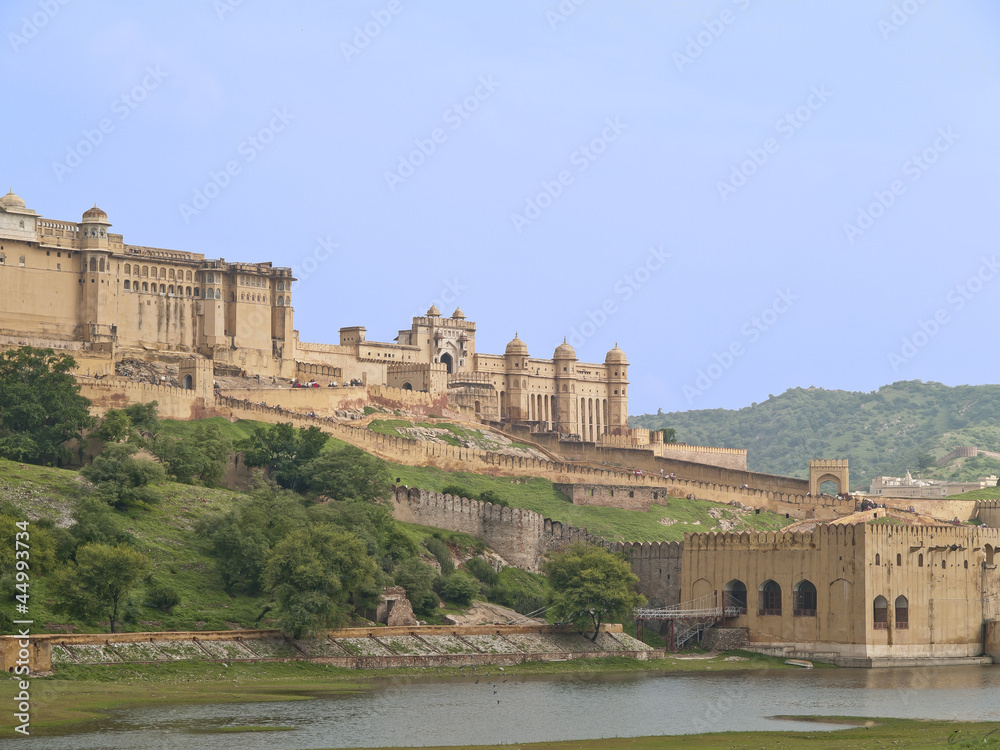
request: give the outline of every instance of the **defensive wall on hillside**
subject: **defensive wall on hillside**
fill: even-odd
[[[430,465],[445,470],[464,470],[499,476],[535,476],[566,484],[605,485],[658,488],[677,498],[691,496],[722,503],[737,501],[748,506],[768,509],[798,519],[828,519],[847,514],[849,502],[825,496],[811,497],[802,491],[809,483],[805,480],[725,469],[686,462],[660,459],[647,450],[607,449],[601,454],[612,461],[599,466],[527,458],[376,433],[361,427],[336,421],[331,417],[307,417],[279,407],[221,395],[199,396],[199,391],[141,383],[124,379],[108,378],[99,380],[81,379],[81,392],[94,402],[93,411],[98,414],[133,403],[157,400],[162,418],[186,420],[217,416],[258,420],[269,423],[290,422],[298,427],[317,426],[337,438],[387,460],[410,465]],[[308,399],[321,389],[284,389],[280,394],[303,392],[298,398]],[[379,386],[368,389],[393,395],[414,393]],[[640,475],[635,472],[647,465]],[[331,391],[358,389],[325,389]]]
[[[678,498],[691,496],[722,503],[737,501],[744,505],[771,510],[796,519],[830,520],[853,512],[852,501],[826,496],[810,496],[806,491],[809,481],[659,458],[650,451],[621,448],[587,449],[598,450],[605,462],[576,463],[512,456],[493,452],[375,433],[362,427],[337,421],[329,416],[308,417],[284,408],[220,394],[198,395],[207,389],[193,390],[146,384],[123,379],[81,380],[82,393],[93,401],[96,414],[137,402],[159,401],[161,417],[186,420],[215,416],[252,419],[270,423],[290,422],[299,427],[317,426],[337,438],[387,460],[410,465],[429,465],[448,471],[464,470],[498,476],[537,476],[562,484],[607,485],[656,488]],[[313,406],[309,399],[340,399],[339,390],[350,400],[361,401],[365,393],[359,388],[330,389],[316,388],[276,391],[282,396],[289,394]],[[381,398],[403,396],[417,400],[428,399],[429,395],[374,385],[367,390]],[[579,442],[559,441],[559,449],[574,449],[582,456]],[[965,521],[972,513],[971,509],[958,513]],[[274,391],[263,390],[254,393],[258,398]],[[528,439],[544,437],[533,433]]]
[[[975,458],[979,456],[983,456],[995,459],[1000,459],[1000,453],[981,450],[976,447],[970,446],[960,446],[952,450],[935,463],[940,466],[944,465],[957,458]]]
[[[393,488],[394,517],[401,521],[466,533],[481,539],[509,563],[535,572],[539,571],[548,553],[561,550],[575,542],[599,544],[629,557],[633,571],[641,578],[639,589],[656,607],[679,602],[681,543],[674,542],[620,543],[594,536],[587,531],[548,518],[529,510],[496,506],[490,503],[412,488],[398,486]]]

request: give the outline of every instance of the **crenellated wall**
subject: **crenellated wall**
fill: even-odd
[[[515,566],[536,572],[540,570],[548,553],[560,550],[576,542],[602,545],[615,552],[622,552],[630,559],[633,572],[640,577],[639,590],[656,606],[677,603],[680,590],[680,566],[682,546],[679,542],[611,543],[580,529],[548,518],[529,510],[496,506],[490,503],[396,485],[393,489],[394,516],[397,520],[466,533],[481,539],[503,558]]]
[[[992,528],[1000,528],[1000,500],[980,500],[975,502],[975,508],[974,517],[978,517],[984,524]]]

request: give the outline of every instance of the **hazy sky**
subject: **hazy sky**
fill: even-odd
[[[129,243],[193,251],[229,260],[270,261],[297,270],[296,325],[304,340],[335,343],[340,326],[367,325],[370,339],[391,340],[433,301],[449,316],[457,304],[478,324],[478,350],[499,353],[517,330],[533,355],[547,358],[566,335],[583,361],[600,361],[617,340],[632,362],[631,412],[744,406],[795,386],[867,390],[901,379],[923,379],[953,384],[996,382],[1000,138],[1000,5],[986,0],[794,0],[486,2],[191,0],[143,4],[106,0],[7,0],[0,7],[5,118],[0,178],[45,217],[74,221],[96,201]]]

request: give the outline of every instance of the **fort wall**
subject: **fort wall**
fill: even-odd
[[[536,572],[540,570],[547,554],[564,549],[575,542],[602,545],[614,552],[623,552],[630,560],[632,569],[640,578],[639,590],[655,605],[660,606],[679,602],[681,545],[676,542],[619,543],[607,541],[575,527],[545,517],[532,511],[496,506],[490,503],[412,488],[398,486],[393,488],[394,517],[401,521],[466,533],[481,539],[510,564]]]

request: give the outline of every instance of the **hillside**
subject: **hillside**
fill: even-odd
[[[739,410],[714,409],[641,415],[630,418],[630,426],[654,429],[669,427],[676,431],[678,442],[748,449],[748,464],[752,470],[805,478],[810,458],[849,458],[852,488],[867,488],[872,477],[880,475],[901,475],[907,470],[924,477],[966,479],[1000,472],[1000,461],[984,458],[960,460],[943,468],[932,464],[956,446],[968,445],[991,451],[1000,451],[1000,385],[961,386],[951,387],[935,382],[901,381],[869,393],[797,388]]]

